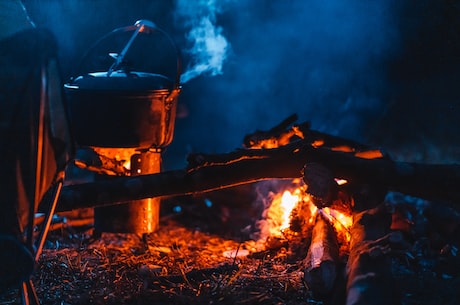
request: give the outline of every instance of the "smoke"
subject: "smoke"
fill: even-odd
[[[175,15],[179,22],[183,23],[190,29],[186,37],[191,47],[184,51],[190,56],[191,60],[186,70],[181,76],[181,82],[185,83],[203,74],[207,74],[211,76],[219,75],[223,73],[223,65],[230,47],[229,43],[223,33],[222,27],[216,25],[216,17],[217,13],[221,12],[221,5],[226,1],[221,1],[218,6],[217,0],[199,0],[197,1],[177,0]]]
[[[447,152],[460,160],[460,134],[455,127],[460,118],[459,96],[460,65],[458,59],[460,40],[458,33],[459,11],[452,1],[427,0],[407,2],[394,0],[363,1],[359,0],[189,0],[152,1],[100,0],[49,0],[45,1],[23,0],[36,24],[52,30],[57,36],[65,79],[71,76],[80,58],[95,41],[115,28],[131,24],[140,19],[151,20],[173,37],[182,52],[186,69],[181,81],[185,84],[179,98],[179,107],[184,110],[182,117],[176,120],[174,139],[165,156],[166,168],[181,167],[188,152],[222,153],[240,147],[245,135],[258,129],[268,130],[293,113],[298,113],[299,122],[310,121],[313,129],[366,143],[397,147],[407,156],[411,151],[421,154],[417,159],[444,159]],[[373,132],[374,143],[367,142]]]
[[[204,72],[206,67],[217,66],[219,73],[226,72],[218,77],[195,78],[193,85],[185,86],[180,99],[189,108],[189,117],[179,124],[170,151],[225,152],[240,147],[244,136],[258,129],[268,130],[293,113],[299,114],[299,122],[310,121],[313,129],[347,138],[363,141],[374,123],[384,111],[387,101],[388,83],[387,64],[401,49],[401,39],[399,31],[400,5],[396,0],[384,0],[365,2],[354,0],[341,1],[301,0],[205,1],[185,1],[177,1],[176,12],[190,29],[190,33],[199,33],[201,38],[195,41],[192,67]],[[227,44],[208,44],[221,46],[220,52],[205,47],[204,38],[207,31],[198,29],[206,25],[214,25],[215,30],[210,32],[226,36]],[[199,72],[193,72],[190,76],[196,77]],[[210,59],[219,64],[210,65]],[[208,17],[209,23],[200,21]],[[185,144],[186,148],[176,146]],[[208,54],[219,54],[214,57]]]

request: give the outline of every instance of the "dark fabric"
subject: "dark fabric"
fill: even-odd
[[[0,292],[8,288],[12,288],[28,278],[33,271],[34,267],[34,261],[33,256],[27,247],[19,241],[10,235],[0,235],[0,257],[0,274],[2,275],[0,278]]]
[[[65,166],[73,151],[71,138],[68,126],[67,114],[63,100],[62,87],[57,58],[57,51],[55,39],[47,30],[33,29],[20,32],[12,37],[0,41],[0,234],[13,237],[22,242],[25,237],[24,230],[32,225],[33,215],[45,193],[53,186],[59,174],[63,173]],[[39,124],[41,106],[43,110],[43,124]],[[41,171],[36,170],[41,163]]]

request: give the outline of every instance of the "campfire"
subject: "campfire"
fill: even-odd
[[[94,180],[82,182],[70,172],[60,192],[57,204],[45,216],[38,214],[31,228],[48,227],[52,213],[51,232],[38,259],[38,269],[32,278],[42,304],[212,304],[426,304],[439,303],[441,297],[452,298],[460,269],[457,256],[460,215],[453,207],[460,202],[460,168],[455,165],[436,165],[396,162],[375,147],[312,130],[308,121],[296,125],[297,115],[292,115],[270,130],[251,133],[242,138],[244,148],[222,154],[193,153],[188,156],[188,167],[182,170],[160,172],[161,150],[172,142],[176,102],[180,89],[180,58],[174,79],[159,74],[136,71],[123,58],[138,36],[161,32],[152,21],[140,20],[135,25],[112,32],[132,35],[121,52],[105,54],[114,61],[106,72],[91,72],[75,78],[65,86],[76,140],[83,153],[74,159],[74,168],[93,175]],[[419,297],[429,282],[440,298]],[[17,290],[1,297],[4,303],[16,302]],[[107,109],[112,109],[111,116],[106,115]]]
[[[162,303],[187,304],[219,303],[226,304],[277,304],[427,304],[442,303],[444,299],[454,298],[460,269],[457,253],[460,216],[454,204],[442,204],[398,191],[414,189],[399,176],[391,189],[379,182],[387,180],[373,166],[374,162],[393,162],[371,148],[310,130],[307,123],[291,126],[294,116],[268,132],[257,132],[244,138],[256,143],[269,136],[271,148],[253,147],[222,155],[190,155],[188,170],[133,176],[109,176],[93,182],[66,185],[63,189],[60,203],[34,279],[42,304],[108,304],[158,304]],[[158,230],[147,234],[103,233],[95,237],[93,206],[149,197],[162,197],[162,211]],[[344,155],[348,160],[365,160],[375,176],[365,180],[360,179],[367,172],[358,166],[348,174],[337,166]],[[318,162],[319,158],[311,152],[333,153],[332,162]],[[420,191],[421,195],[433,198],[437,191],[426,188]],[[456,200],[454,191],[441,198]],[[268,171],[257,162],[272,165]],[[311,155],[314,162],[308,162],[305,152]],[[136,193],[130,187],[136,182]],[[296,158],[304,160],[301,167]],[[15,298],[15,293],[5,297]]]

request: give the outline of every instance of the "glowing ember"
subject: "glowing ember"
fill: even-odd
[[[309,201],[310,203],[309,207],[311,216],[310,215],[309,224],[312,224],[316,217],[315,217],[318,210],[318,208],[313,203],[311,200],[310,196],[308,196]]]
[[[290,227],[291,217],[292,211],[298,206],[300,202],[307,205],[311,215],[309,221],[310,225],[314,221],[317,210],[316,206],[312,202],[309,195],[305,193],[304,187],[299,187],[293,186],[290,190],[286,190],[275,195],[267,211],[267,217],[268,235],[274,237],[281,237],[284,231]]]
[[[290,215],[293,209],[298,203],[300,198],[299,196],[300,190],[296,189],[293,195],[290,191],[285,191],[282,196],[281,199],[282,219],[282,223],[280,227],[280,231],[281,231],[289,227],[290,223]]]
[[[350,241],[351,236],[349,230],[350,227],[352,226],[353,222],[352,216],[349,216],[342,213],[336,210],[326,207],[321,210],[322,214],[327,217],[334,227],[337,232],[342,233],[345,235],[347,241]]]
[[[342,240],[350,241],[350,236],[349,229],[352,225],[352,217],[341,211],[328,207],[320,209],[315,205],[310,195],[305,192],[305,186],[294,182],[289,188],[274,195],[266,212],[266,220],[261,228],[262,233],[260,237],[263,239],[269,237],[275,237],[279,238],[285,236],[291,225],[292,218],[294,209],[301,209],[294,213],[301,213],[303,217],[307,217],[308,225],[314,225],[315,220],[318,213],[322,213],[334,227],[338,235],[342,237]]]
[[[119,161],[123,161],[123,167],[129,170],[131,166],[130,161],[131,156],[137,152],[136,148],[107,148],[93,147],[93,150],[100,155]]]
[[[296,207],[299,202],[301,198],[301,191],[299,187],[291,192],[290,190],[285,190],[282,194],[281,192],[275,195],[267,211],[267,217],[268,235],[274,237],[281,237],[284,230],[290,227],[290,217],[292,210]]]
[[[335,180],[337,184],[337,185],[341,186],[339,185],[343,185],[347,183],[348,183],[348,181],[344,179],[340,179],[336,178]]]

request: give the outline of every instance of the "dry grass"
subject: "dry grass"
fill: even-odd
[[[344,305],[344,276],[339,276],[333,295],[322,298],[313,295],[303,282],[302,259],[291,244],[273,242],[269,250],[261,250],[257,243],[246,238],[238,238],[204,229],[219,225],[210,226],[210,217],[205,217],[205,210],[194,209],[193,213],[202,217],[167,215],[163,217],[158,232],[143,236],[132,234],[113,234],[105,233],[98,239],[93,239],[91,226],[81,229],[70,226],[59,226],[50,234],[33,279],[42,305],[87,304],[325,304]],[[408,253],[402,252],[393,254],[393,274],[399,304],[410,305],[459,304],[460,294],[457,287],[460,283],[460,259],[455,253],[455,248],[447,249],[441,255],[433,245],[433,236],[423,236],[410,240],[412,247]],[[0,297],[0,304],[18,304],[17,290]],[[235,252],[242,254],[247,250],[248,256],[235,257]],[[458,238],[449,244],[458,246]],[[220,218],[213,217],[214,222],[219,224]],[[342,253],[343,262],[346,263],[346,253]],[[234,221],[232,227],[239,226]]]
[[[279,250],[273,253],[267,252],[257,257],[231,257],[223,254],[246,250],[254,244],[250,242],[243,243],[183,227],[173,221],[162,223],[160,231],[151,234],[145,239],[134,234],[114,234],[104,233],[100,239],[92,241],[90,235],[82,233],[73,236],[64,247],[60,238],[50,241],[40,260],[39,269],[34,279],[38,292],[43,304],[207,304],[215,303],[224,304],[252,304],[256,302],[260,304],[287,303],[308,304],[309,292],[302,284],[300,271],[297,265],[286,263],[286,250]],[[51,248],[60,243],[60,247],[56,249]]]

